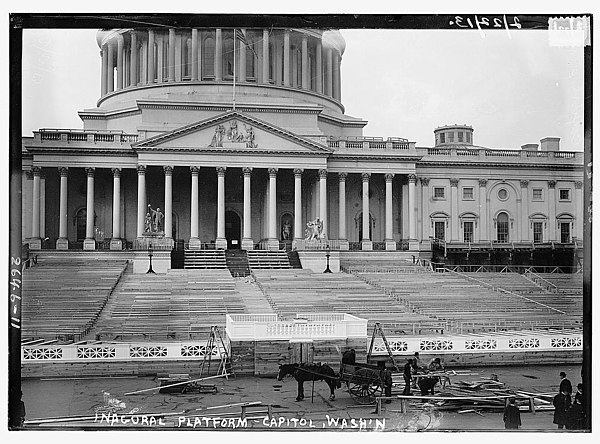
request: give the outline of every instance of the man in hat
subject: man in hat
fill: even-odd
[[[518,429],[521,425],[521,420],[519,408],[515,404],[515,397],[509,398],[504,410],[503,419],[505,425],[505,429]]]
[[[559,388],[559,392],[565,392],[571,395],[572,391],[572,385],[570,381],[567,377],[566,373],[561,371],[559,375],[561,379]]]
[[[411,370],[413,366],[413,359],[409,359],[407,363],[406,363],[404,367],[403,376],[405,383],[405,387],[403,393],[403,395],[411,395],[411,385],[412,375]]]

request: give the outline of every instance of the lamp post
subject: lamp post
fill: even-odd
[[[152,255],[153,257],[152,251],[152,247],[150,242],[148,248],[149,264],[149,268],[147,272],[147,274],[155,274],[155,273],[152,267]]]
[[[330,269],[330,249],[329,245],[327,245],[326,252],[326,268],[323,273],[332,273],[332,271]]]

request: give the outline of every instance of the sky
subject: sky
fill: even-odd
[[[494,148],[518,149],[523,144],[536,142],[545,137],[560,137],[562,151],[583,151],[583,51],[579,48],[550,47],[546,31],[512,31],[510,36],[504,31],[420,30],[341,29],[347,47],[342,58],[342,100],[346,114],[369,121],[363,132],[365,136],[402,137],[416,142],[418,146],[432,146],[434,142],[433,131],[436,127],[449,124],[468,124],[474,127],[474,144]],[[100,55],[95,36],[96,30],[25,29],[23,33],[23,136],[31,136],[33,131],[42,128],[83,128],[76,111],[94,107],[100,95]]]

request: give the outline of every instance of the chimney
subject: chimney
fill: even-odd
[[[540,140],[540,147],[541,151],[559,151],[559,146],[560,138],[552,137],[547,137],[545,138]]]
[[[538,144],[534,144],[530,143],[531,144],[525,144],[521,146],[521,149],[525,151],[538,151]]]

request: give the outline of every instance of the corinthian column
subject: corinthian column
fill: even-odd
[[[479,211],[480,221],[479,225],[480,229],[480,242],[487,242],[489,234],[488,231],[488,217],[487,194],[487,179],[479,179]]]
[[[461,240],[459,233],[459,225],[458,216],[459,212],[458,203],[458,188],[459,178],[450,178],[451,192],[451,212],[450,210],[451,218],[451,237],[450,241],[457,242]]]
[[[199,214],[198,191],[198,183],[199,167],[194,166],[190,167],[191,177],[191,206],[190,210],[191,212],[189,249],[201,249],[201,244],[199,238]]]
[[[302,239],[303,235],[302,228],[302,194],[301,181],[303,170],[301,169],[294,169],[294,209],[295,207],[294,216],[294,239],[297,240]]]
[[[217,167],[217,226],[216,249],[227,249],[227,240],[225,237],[225,175],[226,167]]]
[[[137,238],[142,238],[144,231],[144,226],[146,210],[146,190],[145,181],[146,165],[138,165],[137,169],[138,177],[138,188],[137,223]]]
[[[67,200],[68,192],[67,194],[68,176],[68,168],[64,167],[59,167],[60,181],[60,190],[59,213],[59,237],[56,242],[56,249],[64,250],[68,249],[68,230],[67,217],[68,209]]]
[[[548,207],[549,228],[548,232],[549,236],[548,241],[555,241],[557,228],[556,227],[556,191],[555,193],[556,180],[549,180],[548,183],[549,190]]]
[[[408,176],[408,203],[409,235],[409,240],[416,241],[416,237],[415,228],[416,227],[415,220],[415,186],[417,178],[413,173]]]
[[[347,173],[345,172],[338,173],[339,197],[339,210],[338,214],[339,224],[339,234],[340,250],[348,250],[349,246],[347,238],[346,221],[346,183]]]
[[[529,217],[529,203],[528,186],[529,180],[520,180],[521,192],[521,220],[519,224],[520,226],[518,231],[520,236],[520,240],[525,241],[529,241],[529,223],[528,225]]]
[[[163,169],[165,177],[165,193],[164,200],[165,204],[164,223],[164,235],[166,239],[172,238],[172,184],[173,166],[164,166]]]
[[[361,246],[362,250],[372,250],[372,241],[370,238],[370,223],[369,192],[369,187],[370,173],[364,173],[361,174],[362,182],[362,233]]]
[[[32,167],[33,177],[33,188],[32,211],[32,230],[30,243],[29,245],[31,249],[41,249],[40,226],[40,185],[41,167]]]
[[[120,190],[121,186],[121,168],[112,168],[113,178],[113,198],[112,207],[113,211],[112,226],[112,236],[110,244],[110,250],[122,250],[122,243],[120,230],[121,226],[120,207],[121,194]]]
[[[279,245],[276,228],[277,226],[276,199],[276,177],[278,170],[277,168],[269,168],[268,172],[269,174],[269,208],[268,241],[268,248],[271,250],[277,250]]]
[[[319,169],[319,216],[321,220],[323,225],[323,229],[322,233],[324,238],[327,239],[328,237],[328,228],[327,205],[327,169]]]
[[[242,168],[243,176],[243,186],[244,190],[243,207],[243,228],[242,249],[247,250],[253,250],[254,246],[252,235],[252,229],[251,222],[252,218],[251,213],[251,180],[252,168],[248,167]]]
[[[87,187],[86,210],[86,236],[83,246],[84,250],[95,250],[94,225],[94,180],[95,168],[87,168],[85,169],[87,176]]]
[[[393,188],[392,190],[394,174],[392,173],[386,173],[385,176],[385,181],[386,191],[385,200],[386,198],[385,213],[386,222],[385,229],[385,238],[386,250],[396,250],[396,243],[393,238],[393,213],[392,196]]]

